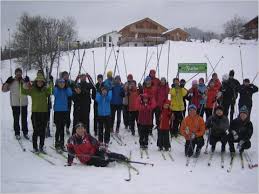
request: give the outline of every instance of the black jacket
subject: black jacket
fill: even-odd
[[[206,127],[210,129],[211,129],[211,133],[209,133],[213,136],[218,137],[226,134],[226,132],[229,128],[229,122],[228,118],[224,115],[220,116],[220,117],[216,115],[212,115],[214,116],[210,116],[206,122]]]
[[[223,97],[222,101],[223,99],[223,104],[229,104],[234,103],[238,95],[238,89],[240,86],[240,85],[239,81],[233,78],[229,78],[227,81],[223,81],[220,90],[222,93]]]
[[[237,135],[238,135],[238,139],[239,141],[241,140],[248,141],[251,137],[253,133],[253,126],[252,122],[251,122],[248,117],[245,121],[243,121],[239,118],[241,117],[239,117],[235,119],[230,123],[230,127],[229,131],[231,134],[233,130],[236,131]]]
[[[239,105],[240,107],[244,105],[246,105],[248,107],[252,107],[252,97],[253,93],[259,92],[258,91],[258,87],[254,86],[256,85],[250,84],[248,85],[250,86],[241,85],[238,89],[239,95],[240,93]]]

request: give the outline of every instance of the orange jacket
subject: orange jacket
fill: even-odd
[[[200,137],[204,135],[205,131],[205,124],[203,118],[198,115],[193,116],[195,117],[188,116],[182,121],[180,130],[181,134],[185,137],[186,140],[190,140],[191,134],[194,133],[196,137]],[[189,133],[187,130],[185,129],[189,129]]]

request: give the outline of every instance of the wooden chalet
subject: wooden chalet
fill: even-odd
[[[248,23],[245,24],[240,32],[240,33],[243,37],[245,39],[258,39],[258,16],[256,17],[248,22]]]
[[[179,41],[187,41],[189,37],[189,34],[183,30],[179,28],[175,28],[177,29],[172,29],[162,33],[162,36],[166,38],[166,40]]]

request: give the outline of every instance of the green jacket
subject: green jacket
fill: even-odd
[[[51,95],[53,88],[52,90],[52,86],[46,87],[44,87],[40,89],[36,87],[33,85],[31,89],[24,89],[26,88],[22,87],[22,93],[23,95],[27,95],[31,96],[32,100],[32,112],[48,112],[48,96]]]

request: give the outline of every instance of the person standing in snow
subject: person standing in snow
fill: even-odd
[[[183,98],[184,108],[183,113],[183,117],[185,117],[186,113],[186,104],[187,96],[186,94]],[[185,87],[186,83],[185,79],[181,79],[180,82],[180,86],[181,88],[185,88],[186,92],[187,90]],[[174,84],[170,85],[173,87],[171,88],[174,88]]]
[[[21,92],[22,83],[25,81],[29,81],[29,79],[26,75],[25,79],[22,78],[22,69],[18,68],[16,69],[15,70],[15,77],[10,76],[2,86],[2,92],[6,92],[10,91],[10,102],[12,110],[13,116],[13,127],[15,132],[15,136],[17,140],[21,139],[20,133],[20,129],[22,129],[24,138],[29,139],[28,133],[27,116],[27,112],[28,100],[27,96],[22,95]],[[21,116],[21,120],[22,126],[20,126],[19,120]]]
[[[250,80],[247,78],[245,79],[244,79],[243,83],[237,90],[240,95],[238,106],[239,106],[239,109],[245,105],[247,108],[250,116],[252,108],[252,97],[254,93],[258,92],[258,87],[253,84],[250,84]]]
[[[133,136],[135,136],[135,125],[138,119],[138,107],[137,103],[139,94],[140,94],[136,86],[136,82],[134,81],[132,81],[129,85],[128,93],[128,97],[129,101],[128,100],[129,120],[129,128]]]
[[[244,104],[244,106],[240,108],[238,118],[234,119],[230,124],[229,132],[228,136],[228,140],[230,151],[232,156],[234,155],[235,151],[234,143],[238,143],[237,149],[238,148],[240,153],[243,153],[245,149],[249,149],[251,146],[250,138],[252,137],[253,131],[253,125],[249,117],[249,110]]]
[[[199,157],[201,149],[204,145],[204,140],[203,136],[205,132],[205,124],[203,120],[197,113],[197,109],[195,105],[191,104],[188,108],[188,116],[182,120],[180,131],[181,133],[185,138],[186,139],[185,148],[185,156],[190,157],[194,154],[195,146],[196,148],[195,157]]]
[[[222,93],[222,105],[224,108],[224,115],[228,116],[229,112],[229,107],[230,109],[230,121],[234,120],[233,119],[234,112],[236,100],[238,96],[238,89],[240,85],[239,81],[235,79],[234,78],[234,70],[232,70],[229,72],[229,76],[227,79],[227,75],[223,76],[223,78],[225,77],[222,82],[222,85],[220,90]]]
[[[221,148],[221,152],[225,152],[225,146],[227,142],[227,137],[229,126],[229,121],[227,117],[223,114],[224,108],[221,106],[217,106],[215,109],[215,114],[209,117],[207,121],[206,122],[206,127],[209,131],[209,142],[211,146],[211,151],[214,152],[216,147],[216,143],[219,141],[220,141],[222,145]]]
[[[199,110],[200,112],[200,102],[201,96],[198,90],[198,84],[197,80],[193,80],[192,82],[192,86],[188,91],[187,96],[187,100],[189,100],[189,104],[193,104],[197,107],[197,111],[200,116],[199,112],[200,114]]]
[[[112,71],[108,71],[107,74],[107,78],[104,82],[104,86],[109,90],[113,89],[112,88],[113,82],[113,76],[112,78],[113,74]]]
[[[111,109],[111,105],[110,105],[112,97],[112,90],[108,90],[105,86],[101,86],[101,93],[99,92],[97,92],[96,97],[96,101],[98,105],[98,121],[99,131],[98,138],[99,142],[104,142],[105,146],[107,148],[110,140],[110,133]],[[103,133],[104,128],[105,128],[105,132]]]
[[[94,101],[94,135],[97,136],[98,134],[98,127],[99,129],[98,124],[98,103],[96,101],[96,94],[97,92],[101,93],[101,87],[103,83],[103,75],[101,74],[100,73],[97,77],[97,82],[95,86],[96,89],[95,92],[92,93],[92,98]]]
[[[212,80],[211,78],[210,82],[213,81],[214,83],[214,87],[216,90],[218,92],[221,86],[221,83],[218,77],[217,73],[214,72],[212,75]]]
[[[169,93],[171,96],[171,107],[170,107],[173,112],[174,116],[174,120],[172,128],[170,131],[171,135],[171,137],[173,136],[177,137],[179,132],[179,126],[183,118],[184,104],[183,99],[187,94],[187,90],[184,88],[180,87],[178,78],[174,78],[173,83],[173,89],[172,87]]]
[[[123,103],[123,98],[125,95],[125,94],[122,83],[121,84],[121,79],[119,75],[117,75],[116,77],[115,75],[114,83],[112,87],[112,92],[111,109],[112,120],[111,124],[112,132],[113,130],[115,119],[115,115],[117,112],[117,118],[116,129],[116,133],[119,133],[119,131],[121,120],[121,114]]]
[[[198,90],[201,97],[200,100],[199,104],[200,107],[198,111],[200,116],[203,118],[204,112],[205,112],[206,96],[206,89],[207,89],[205,84],[204,83],[204,78],[199,78]]]
[[[31,117],[33,129],[32,144],[33,142],[33,150],[34,152],[38,152],[45,153],[44,148],[45,134],[45,130],[47,125],[48,117],[48,97],[51,95],[53,82],[48,86],[46,86],[46,82],[45,79],[41,73],[38,73],[36,78],[32,86],[31,86],[29,82],[25,82],[23,85],[22,90],[22,94],[25,95],[31,96],[32,102],[32,113]],[[40,139],[39,148],[37,141],[38,137],[40,137]]]
[[[72,96],[72,91],[70,87],[66,87],[66,84],[64,79],[58,79],[53,93],[55,98],[54,103],[54,122],[56,126],[55,143],[55,147],[58,151],[59,150],[65,151],[64,142],[64,130],[66,122],[68,109],[68,97]]]
[[[166,150],[164,151],[168,151],[171,146],[170,143],[170,136],[169,138],[170,132],[170,126],[173,118],[172,117],[172,112],[170,109],[170,104],[171,104],[170,100],[166,99],[165,98],[162,109],[160,116],[160,123],[158,131],[158,135],[157,146],[158,146],[160,151],[164,149]]]
[[[148,147],[148,139],[149,133],[152,127],[152,111],[156,105],[154,101],[155,101],[154,98],[145,93],[139,96],[137,103],[139,113],[138,114],[138,124],[139,138],[140,148],[145,149],[149,148]]]
[[[206,120],[212,115],[215,107],[216,107],[217,103],[217,95],[218,91],[217,90],[214,86],[215,86],[214,81],[210,81],[207,88],[206,93],[206,101],[205,110],[206,116]]]
[[[98,167],[105,167],[111,162],[117,161],[122,162],[127,162],[129,159],[125,156],[121,154],[111,152],[107,151],[105,147],[101,146],[97,139],[96,139],[86,132],[85,127],[82,123],[78,123],[74,128],[75,134],[69,138],[67,143],[68,157],[67,162],[68,166],[69,166],[73,165],[73,161],[76,156],[80,162],[86,165],[90,165]]]

